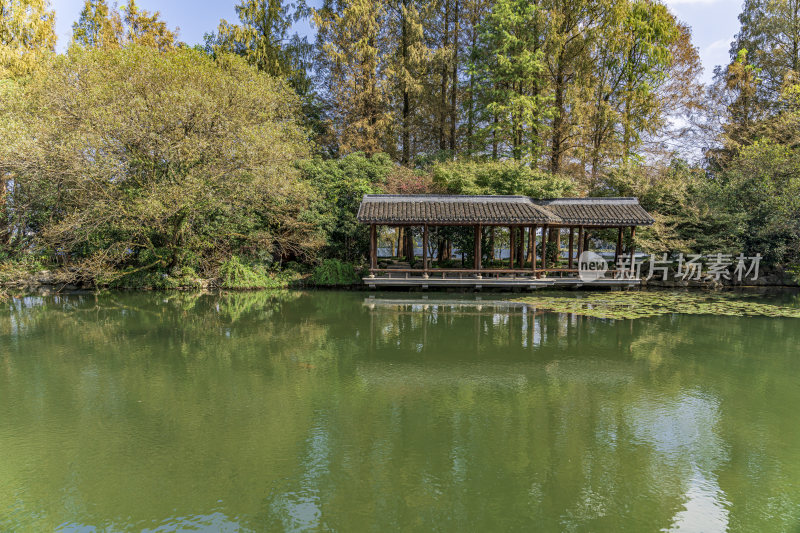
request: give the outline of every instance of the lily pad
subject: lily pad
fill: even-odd
[[[635,319],[675,313],[700,315],[751,316],[782,317],[800,318],[800,308],[750,301],[747,297],[740,294],[696,292],[638,291],[616,291],[583,293],[575,296],[549,296],[545,295],[524,297],[516,300],[537,308],[599,318],[624,319]]]

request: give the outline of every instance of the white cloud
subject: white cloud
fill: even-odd
[[[706,54],[717,54],[721,51],[727,54],[729,48],[732,40],[732,38],[726,38],[724,39],[720,39],[713,42],[709,45],[705,47],[704,52]]]
[[[684,5],[709,4],[719,2],[724,0],[665,0],[665,4],[669,6]]]

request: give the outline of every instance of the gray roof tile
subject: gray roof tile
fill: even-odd
[[[648,225],[653,223],[653,219],[640,205],[637,198],[563,198],[548,200],[538,200],[523,196],[414,195],[365,195],[362,200],[357,217],[361,223],[392,224],[476,224],[499,225],[505,224],[602,225],[616,226],[625,225]]]

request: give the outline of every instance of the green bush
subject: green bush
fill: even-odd
[[[555,242],[550,241],[547,244],[546,254],[548,265],[553,266],[557,265],[557,264],[560,259],[558,244]]]
[[[177,272],[170,275],[163,271],[141,270],[130,273],[116,278],[106,283],[101,279],[97,280],[99,285],[106,285],[110,288],[125,289],[150,289],[159,290],[182,289],[197,289],[201,288],[201,283],[196,273],[192,268],[184,267]]]
[[[261,289],[272,289],[285,288],[289,282],[283,279],[277,279],[271,276],[262,265],[249,265],[241,261],[238,257],[234,255],[222,264],[219,269],[220,287],[224,289],[244,290]]]
[[[361,282],[360,278],[352,264],[343,262],[336,259],[327,259],[314,269],[311,279],[315,285],[324,286],[330,286],[353,285]]]

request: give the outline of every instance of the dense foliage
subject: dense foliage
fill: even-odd
[[[19,89],[21,98],[5,101],[4,115],[19,117],[11,142],[0,148],[3,174],[8,177],[7,210],[7,246],[19,250],[34,249],[52,260],[64,263],[76,278],[87,281],[110,280],[122,273],[153,269],[168,272],[188,266],[205,275],[214,275],[218,266],[234,253],[258,259],[265,263],[288,258],[306,258],[320,245],[311,224],[303,220],[313,192],[294,167],[294,162],[309,153],[303,131],[296,122],[297,98],[279,81],[254,71],[240,58],[228,56],[212,60],[200,52],[183,48],[162,53],[133,44],[123,47],[91,49],[74,46]]]
[[[541,198],[575,195],[638,196],[657,224],[637,234],[638,248],[649,252],[761,253],[770,266],[800,269],[800,200],[798,130],[800,123],[800,42],[793,3],[745,1],[729,65],[716,68],[714,83],[704,91],[698,80],[700,64],[689,30],[661,3],[648,0],[582,0],[529,2],[517,0],[405,0],[401,3],[325,0],[319,9],[280,0],[242,0],[236,5],[237,23],[223,20],[202,46],[188,47],[157,13],[144,11],[132,0],[118,9],[104,0],[85,0],[67,52],[55,55],[54,15],[46,0],[0,0],[0,198],[3,214],[0,236],[6,273],[34,267],[54,270],[62,281],[132,286],[190,285],[203,277],[233,289],[285,284],[287,268],[310,274],[311,280],[346,280],[364,263],[369,231],[355,219],[361,197],[370,193],[523,194]],[[471,232],[451,228],[433,232],[431,245],[447,264],[452,247],[471,250]],[[414,233],[397,228],[378,237],[396,255],[410,255]],[[310,17],[317,33],[313,42],[292,32],[292,22]],[[492,231],[488,249],[509,236]]]

